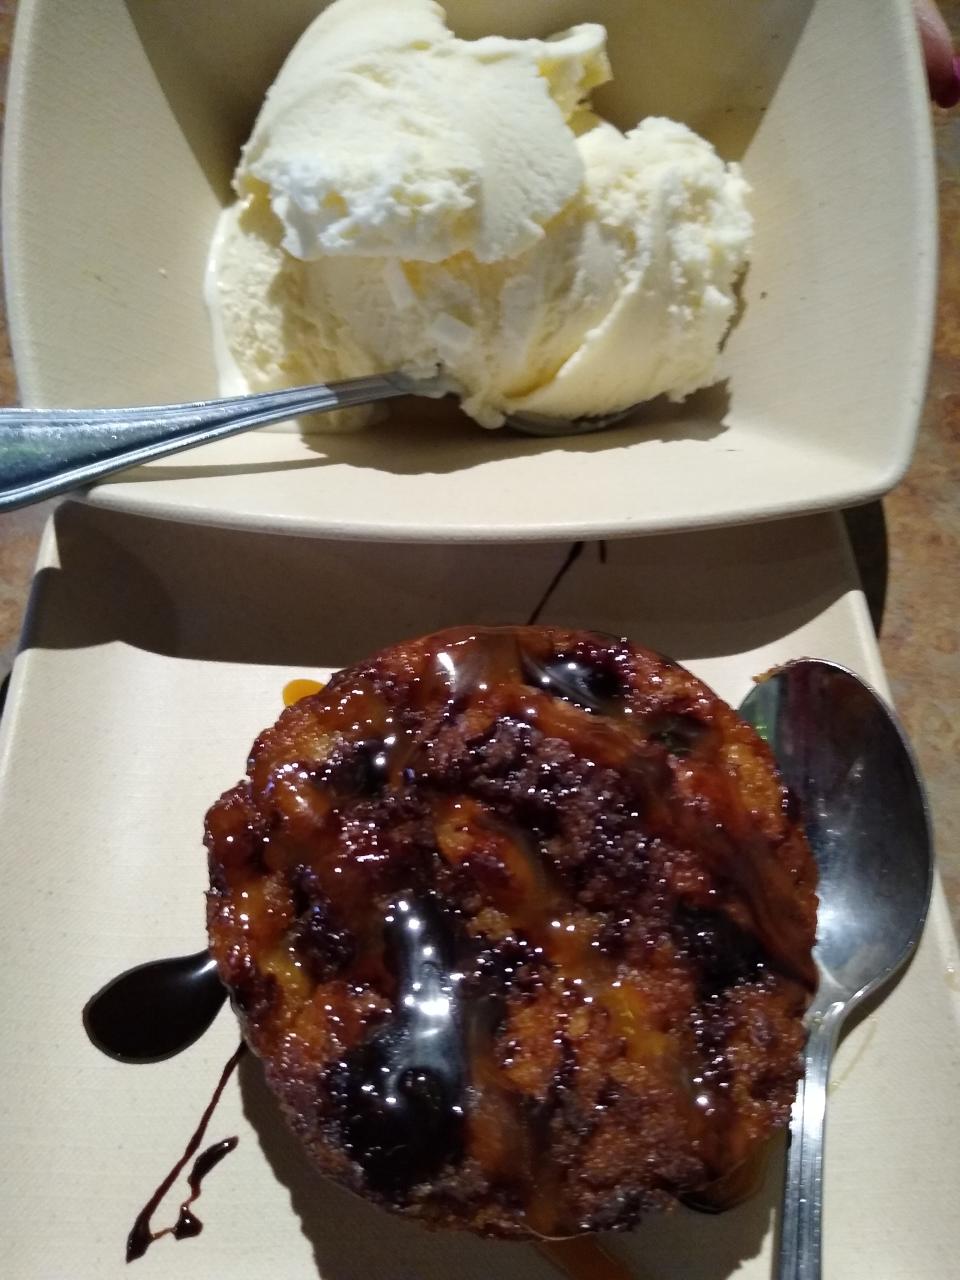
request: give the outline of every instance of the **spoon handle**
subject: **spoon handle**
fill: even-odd
[[[827,1090],[830,1068],[843,1017],[844,1004],[837,1001],[811,1012],[805,1055],[805,1069],[792,1110],[783,1203],[778,1280],[821,1280],[823,1164]]]
[[[161,458],[185,449],[298,415],[361,405],[414,392],[430,394],[436,380],[416,383],[395,373],[221,399],[168,405],[112,409],[0,409],[0,513],[83,486],[120,470]]]

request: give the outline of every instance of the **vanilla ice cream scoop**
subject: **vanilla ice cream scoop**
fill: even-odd
[[[717,379],[718,350],[734,309],[734,284],[747,259],[752,229],[745,182],[736,166],[724,164],[708,144],[681,124],[650,118],[626,134],[591,114],[589,92],[610,77],[603,27],[588,23],[546,40],[458,39],[447,28],[442,9],[430,0],[336,0],[308,27],[271,87],[234,176],[238,200],[224,212],[212,252],[206,287],[224,364],[224,391],[268,389],[397,369],[416,377],[441,365],[467,412],[484,426],[497,427],[513,412],[568,418],[608,414],[665,393],[677,399]]]

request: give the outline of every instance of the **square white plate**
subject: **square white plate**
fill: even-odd
[[[72,505],[61,509],[45,538],[24,648],[16,662],[0,740],[0,817],[4,923],[0,936],[0,1147],[0,1272],[17,1280],[105,1280],[141,1277],[321,1280],[547,1280],[556,1273],[533,1248],[428,1232],[367,1206],[312,1173],[289,1138],[250,1058],[229,1085],[208,1140],[238,1134],[240,1147],[208,1178],[197,1212],[207,1227],[197,1240],[159,1242],[128,1272],[123,1261],[124,1240],[136,1213],[183,1148],[238,1037],[229,1009],[190,1051],[157,1066],[122,1066],[93,1050],[81,1027],[81,1006],[104,981],[137,962],[202,947],[205,863],[200,836],[205,807],[242,774],[248,744],[279,712],[284,681],[347,663],[389,641],[457,622],[524,621],[565,555],[559,547],[381,549],[192,529]],[[826,1277],[830,1280],[946,1280],[960,1258],[960,1001],[956,947],[939,887],[919,954],[901,982],[841,1045],[832,1086],[826,1173]],[[616,543],[601,562],[596,544],[587,545],[547,605],[543,620],[620,632],[679,657],[734,703],[748,690],[752,676],[785,659],[812,654],[843,662],[884,687],[869,622],[836,521],[824,516],[748,530]],[[640,1280],[769,1280],[780,1167],[775,1159],[761,1195],[720,1218],[679,1211],[608,1243]],[[155,1222],[173,1222],[182,1181]]]
[[[926,381],[936,276],[936,206],[928,101],[909,0],[448,0],[449,16],[461,34],[544,34],[585,18],[607,23],[616,82],[597,96],[600,109],[626,127],[648,114],[672,114],[707,135],[727,158],[740,158],[755,191],[756,247],[743,292],[743,312],[724,352],[728,384],[672,409],[645,410],[636,423],[563,443],[485,432],[458,416],[439,424],[433,408],[411,400],[385,425],[349,438],[259,431],[105,483],[91,497],[102,506],[183,520],[344,537],[439,540],[494,540],[645,533],[751,521],[863,501],[893,487],[909,463]],[[216,394],[216,379],[201,285],[208,243],[239,151],[267,85],[321,0],[83,0],[20,0],[9,94],[3,220],[10,326],[23,398],[30,405],[161,403]]]

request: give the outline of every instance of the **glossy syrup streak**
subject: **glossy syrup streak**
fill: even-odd
[[[340,1104],[342,1141],[346,1150],[364,1168],[370,1186],[391,1198],[431,1176],[463,1154],[465,1064],[460,1004],[454,970],[451,928],[432,896],[418,898],[400,899],[388,909],[383,928],[386,966],[397,977],[397,997],[393,1015],[345,1058],[342,1076],[332,1086]]]
[[[154,1232],[151,1227],[151,1218],[200,1144],[229,1079],[246,1050],[242,1041],[225,1066],[212,1096],[182,1155],[154,1192],[136,1218],[127,1238],[125,1257],[128,1263],[142,1257],[153,1242],[168,1234],[180,1239],[195,1236],[201,1232],[203,1224],[192,1212],[190,1207],[200,1195],[202,1180],[237,1144],[238,1138],[232,1137],[212,1145],[197,1157],[188,1178],[191,1195],[181,1204],[177,1221],[173,1226]]]
[[[220,983],[214,959],[205,950],[189,956],[162,959],[137,966],[114,978],[89,999],[83,1011],[83,1021],[88,1037],[97,1048],[114,1059],[129,1063],[151,1063],[173,1056],[188,1048],[205,1032],[225,1002],[227,989]]]

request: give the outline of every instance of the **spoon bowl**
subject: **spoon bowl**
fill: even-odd
[[[816,1280],[820,1276],[823,1147],[826,1093],[830,1064],[843,1022],[856,1007],[887,984],[906,964],[919,942],[929,903],[933,878],[932,836],[924,791],[906,736],[886,703],[853,672],[827,661],[805,659],[787,664],[759,682],[741,704],[740,712],[770,745],[785,782],[798,800],[819,871],[818,937],[814,955],[821,984],[809,1011],[805,1069],[792,1115],[780,1257],[779,1280]]]

